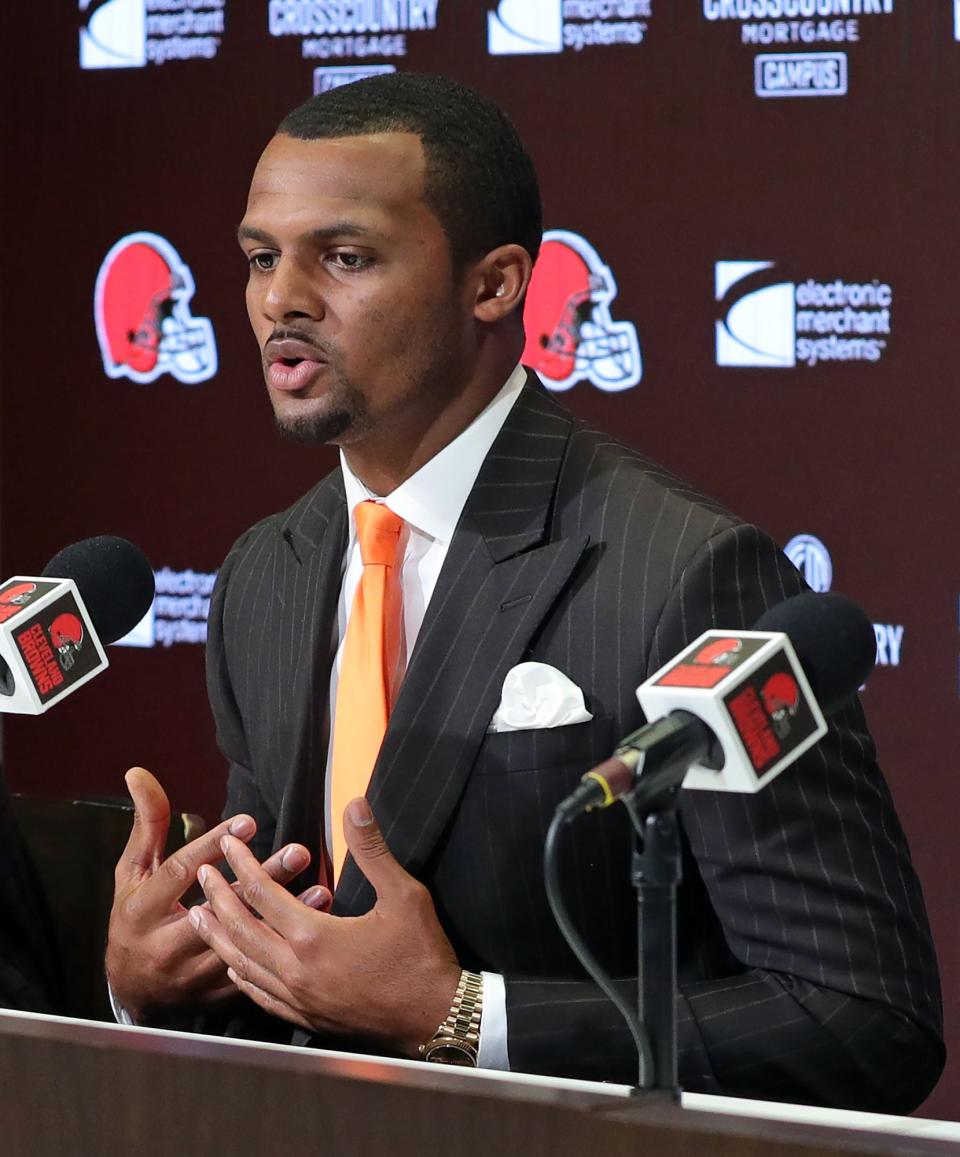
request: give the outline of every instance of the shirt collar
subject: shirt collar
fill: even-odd
[[[341,448],[340,455],[347,506],[350,513],[350,541],[355,539],[354,509],[360,502],[371,499],[383,502],[410,526],[437,541],[449,543],[483,463],[526,381],[526,371],[518,364],[499,392],[466,429],[391,493],[383,498],[373,495],[351,470]]]

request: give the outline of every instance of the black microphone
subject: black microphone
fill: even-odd
[[[0,585],[0,713],[40,714],[109,666],[103,647],[127,634],[148,611],[154,596],[154,576],[149,562],[136,546],[117,536],[98,536],[70,545],[53,557],[39,577],[17,576]]]
[[[751,631],[707,631],[636,690],[646,717],[655,720],[623,739],[612,757],[588,772],[559,808],[567,816],[608,804],[633,791],[638,806],[680,785],[687,789],[757,792],[819,740],[827,730],[824,718],[846,704],[863,684],[875,664],[876,641],[872,623],[860,607],[839,594],[806,592],[767,610]]]

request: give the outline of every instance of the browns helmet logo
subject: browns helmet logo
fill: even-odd
[[[95,287],[95,323],[105,371],[112,378],[126,377],[138,383],[149,383],[165,372],[187,384],[195,384],[213,377],[217,369],[217,354],[211,320],[192,316],[189,303],[195,291],[193,276],[172,245],[158,234],[138,231],[123,238],[112,247],[101,264]]]
[[[724,638],[712,640],[698,651],[691,661],[695,663],[709,665],[731,665],[734,656],[742,650],[742,640],[735,638]]]
[[[82,648],[84,637],[83,625],[78,617],[70,613],[64,613],[57,616],[50,625],[49,632],[51,640],[56,651],[60,665],[64,671],[69,671],[75,663],[77,654]]]
[[[522,362],[538,372],[546,387],[554,391],[565,391],[584,378],[601,390],[612,392],[628,389],[641,381],[642,363],[635,325],[611,318],[610,305],[618,290],[610,268],[603,263],[593,246],[580,235],[562,229],[545,232],[526,298],[523,317],[526,339]]]
[[[31,582],[20,582],[12,585],[0,593],[0,604],[7,605],[23,606],[30,602],[36,590],[36,584]]]
[[[784,672],[778,672],[770,677],[761,689],[761,696],[765,710],[770,718],[777,736],[782,739],[790,732],[792,719],[797,713],[801,698],[799,686],[792,676]]]

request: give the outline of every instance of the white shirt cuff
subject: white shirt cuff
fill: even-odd
[[[133,1026],[135,1023],[129,1012],[120,1005],[115,996],[111,987],[108,982],[107,987],[110,1004],[112,1012],[117,1023],[125,1025]]]
[[[479,1068],[509,1071],[505,985],[503,975],[483,971],[483,1003],[477,1064]]]

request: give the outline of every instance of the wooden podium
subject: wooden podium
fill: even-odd
[[[779,1155],[960,1153],[960,1147],[941,1141],[848,1128],[841,1129],[698,1111],[670,1102],[629,1097],[622,1087],[448,1069],[414,1063],[274,1046],[19,1013],[0,1013],[0,1151],[6,1157],[265,1157],[551,1157],[775,1157]]]

